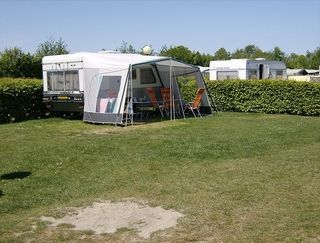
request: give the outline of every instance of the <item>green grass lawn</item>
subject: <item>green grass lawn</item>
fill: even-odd
[[[98,200],[120,200],[128,197],[148,202],[151,206],[159,206],[176,210],[185,214],[176,227],[153,234],[149,241],[249,241],[320,241],[320,117],[313,117],[236,113],[221,113],[214,116],[201,119],[193,119],[157,122],[124,128],[105,125],[97,125],[87,124],[79,120],[51,119],[30,121],[14,124],[0,125],[0,175],[16,172],[31,172],[29,176],[19,179],[0,179],[0,241],[62,241],[79,240],[85,236],[87,240],[94,239],[101,242],[109,240],[118,241],[139,240],[134,233],[122,230],[113,235],[108,234],[97,236],[89,232],[75,232],[66,227],[59,227],[54,231],[38,220],[41,215],[62,216],[64,207],[88,205]]]

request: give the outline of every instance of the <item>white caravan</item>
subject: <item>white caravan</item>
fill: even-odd
[[[287,79],[286,68],[284,62],[267,60],[259,58],[255,60],[243,59],[237,59],[214,61],[210,61],[210,80],[216,80],[239,79],[245,80],[248,79]]]
[[[128,105],[132,107],[133,100],[142,99],[149,99],[146,89],[149,87],[153,87],[159,100],[161,99],[160,88],[165,87],[170,88],[171,96],[173,100],[182,99],[178,85],[177,80],[179,76],[189,75],[193,75],[199,88],[206,88],[202,75],[198,67],[178,61],[168,57],[150,56],[135,54],[103,53],[89,53],[84,52],[71,54],[44,57],[42,61],[43,67],[43,82],[44,91],[43,98],[48,107],[53,111],[77,111],[84,112],[84,120],[89,122],[106,123],[123,124],[123,117],[127,112]],[[206,91],[201,100],[201,107],[203,112],[211,113],[210,103],[208,99],[208,94]]]

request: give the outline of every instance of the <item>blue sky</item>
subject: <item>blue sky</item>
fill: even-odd
[[[34,52],[39,44],[51,37],[57,39],[61,37],[68,45],[68,49],[72,52],[85,51],[114,50],[125,41],[139,49],[145,44],[151,44],[157,52],[165,43],[167,46],[183,44],[193,50],[213,54],[218,48],[223,47],[231,51],[249,44],[254,44],[264,50],[270,50],[277,45],[287,53],[295,52],[303,54],[307,50],[312,51],[320,46],[320,0],[223,0],[183,0],[130,0],[107,1],[99,0],[0,0],[0,51],[7,47],[17,46],[28,52]]]

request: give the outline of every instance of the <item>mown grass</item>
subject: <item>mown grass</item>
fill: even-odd
[[[83,239],[101,241],[113,240],[126,241],[136,239],[141,240],[131,231],[122,230],[113,235],[95,235],[90,232],[73,232],[69,227],[60,227],[54,230],[39,221],[41,215],[62,216],[66,207],[86,205],[98,200],[120,200],[127,197],[147,201],[150,205],[174,209],[184,213],[185,217],[179,221],[178,226],[163,232],[154,233],[149,241],[191,241],[195,240],[214,241],[320,241],[320,117],[312,117],[235,113],[223,113],[218,115],[201,119],[193,119],[159,122],[124,128],[87,124],[77,120],[52,119],[38,120],[0,126],[0,175],[21,171],[32,173],[23,179],[1,179],[0,212],[0,241],[22,241],[26,240],[43,241],[66,241]]]

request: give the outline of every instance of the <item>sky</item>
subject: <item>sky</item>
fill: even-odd
[[[269,51],[278,46],[287,53],[293,53],[304,54],[307,50],[312,51],[320,46],[320,0],[197,0],[104,0],[0,0],[0,52],[6,48],[17,46],[26,52],[34,53],[39,45],[51,37],[57,39],[62,38],[66,43],[70,52],[110,50],[114,50],[122,45],[124,41],[140,50],[144,45],[149,44],[158,52],[163,45],[183,45],[194,51],[212,54],[222,46],[232,52],[238,48],[242,48],[249,44],[253,44],[265,51]]]

